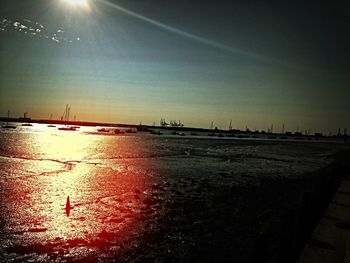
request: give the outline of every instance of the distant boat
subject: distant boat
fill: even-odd
[[[74,125],[72,126],[70,126],[75,128],[78,129],[80,128],[80,126]],[[74,114],[74,124],[76,121],[76,116]]]
[[[52,124],[48,124],[50,125],[47,125],[47,127],[56,127],[56,126]],[[52,113],[50,116],[50,121],[52,121]]]
[[[68,126],[66,127],[59,127],[58,130],[67,131],[76,131],[76,128],[74,127]]]
[[[130,129],[132,128],[128,129],[124,132],[129,133],[137,133],[137,130],[135,129]]]
[[[102,129],[98,129],[98,132],[109,133],[109,129],[101,128]]]
[[[57,129],[59,130],[66,131],[76,131],[76,127],[74,126],[69,126],[67,125],[69,121],[69,115],[70,109],[67,103],[66,108],[64,113],[65,127],[61,127]]]
[[[23,126],[28,127],[33,126],[33,125],[29,123],[25,123],[20,126]]]
[[[2,126],[2,128],[9,129],[16,129],[16,126],[12,125],[9,125],[10,111],[9,109],[8,111],[8,115],[7,124]]]
[[[116,129],[112,132],[114,132],[114,134],[119,134],[117,135],[124,134],[124,131],[118,130],[120,129]]]

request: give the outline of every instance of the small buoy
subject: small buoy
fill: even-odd
[[[66,215],[69,216],[71,207],[70,204],[70,200],[68,195],[66,202],[66,206],[65,209],[66,211]]]

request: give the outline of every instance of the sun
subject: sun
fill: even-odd
[[[91,10],[90,7],[89,0],[60,0],[63,2],[67,5],[68,5],[73,8],[82,10],[86,11],[90,11]]]
[[[84,6],[88,4],[87,0],[62,0],[65,2],[70,5],[75,6]]]

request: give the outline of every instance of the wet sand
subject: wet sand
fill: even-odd
[[[64,135],[54,132],[32,133],[1,133],[0,157],[1,175],[0,258],[2,262],[113,262],[293,262],[326,204],[342,175],[341,157],[348,156],[344,153],[336,155],[345,146],[320,143],[226,140],[161,137],[140,135],[115,137],[86,134]],[[69,194],[71,205],[70,215],[66,216],[65,205]],[[62,146],[67,140],[71,143]]]

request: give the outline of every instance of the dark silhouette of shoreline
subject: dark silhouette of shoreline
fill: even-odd
[[[114,123],[83,121],[73,121],[55,120],[39,119],[23,118],[25,117],[16,118],[0,117],[0,122],[31,123],[58,125],[69,125],[78,126],[97,127],[101,126],[106,127],[116,127],[134,129],[141,132],[151,132],[155,130],[166,130],[174,132],[174,134],[184,134],[181,132],[190,132],[191,135],[198,135],[198,133],[206,133],[210,136],[217,137],[225,137],[248,138],[261,138],[285,140],[289,139],[300,140],[310,140],[312,139],[317,140],[323,138],[339,139],[347,143],[349,136],[345,129],[343,134],[340,133],[331,135],[325,135],[319,132],[315,132],[314,134],[304,134],[300,132],[294,132],[286,131],[282,133],[280,132],[272,132],[271,130],[265,131],[264,130],[258,131],[259,130],[252,131],[248,129],[244,130],[235,129],[231,129],[226,130],[217,128],[204,128],[180,126],[175,127],[173,126],[150,125],[136,124]]]

